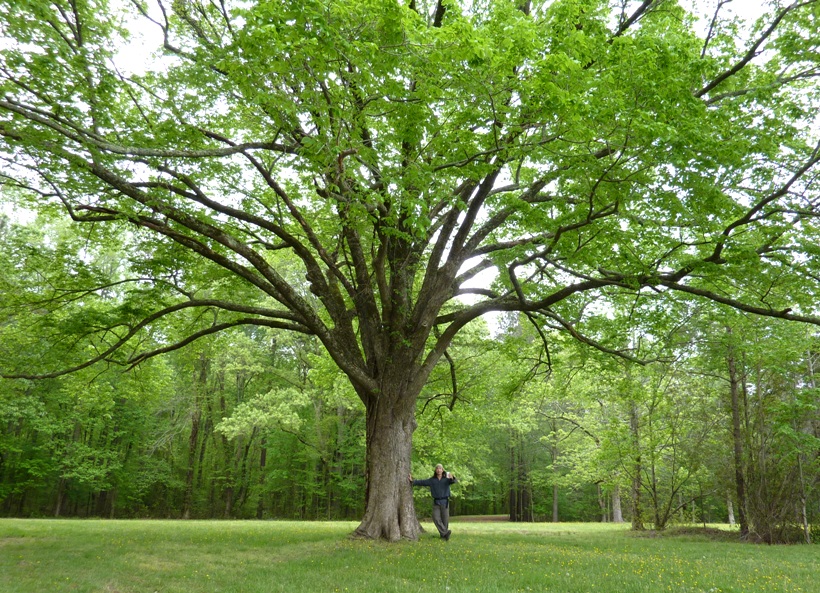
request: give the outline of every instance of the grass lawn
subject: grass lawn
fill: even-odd
[[[501,522],[452,522],[453,536],[449,542],[439,540],[431,523],[421,541],[390,544],[352,540],[346,536],[357,526],[354,522],[30,520],[0,519],[0,593],[78,592],[111,593],[230,593],[419,592],[438,591],[448,593],[477,592],[636,593],[820,592],[820,546],[769,546],[738,543],[695,533],[663,537],[635,536],[625,526],[608,524],[513,524]]]

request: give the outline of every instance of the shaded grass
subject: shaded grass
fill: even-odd
[[[820,593],[820,546],[761,546],[714,540],[715,533],[687,530],[681,536],[646,537],[630,533],[626,526],[594,524],[514,524],[498,522],[454,522],[451,542],[444,542],[433,534],[432,524],[420,541],[389,544],[348,539],[356,523],[305,522],[26,520],[0,520],[0,593],[64,592],[129,593],[379,592],[423,592],[434,590],[452,593],[530,591],[564,593],[604,593],[663,592],[690,593],[769,592]]]

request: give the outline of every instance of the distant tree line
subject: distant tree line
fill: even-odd
[[[820,414],[816,381],[820,362],[815,332],[803,325],[751,319],[719,309],[681,309],[666,326],[645,315],[643,324],[634,324],[635,309],[613,307],[606,315],[615,335],[633,322],[629,358],[610,355],[511,313],[489,325],[476,321],[448,350],[428,382],[417,404],[413,472],[424,476],[439,461],[460,478],[453,502],[454,515],[507,515],[511,521],[631,521],[633,529],[662,529],[677,523],[735,522],[744,537],[765,541],[813,541],[820,518]],[[365,416],[355,392],[314,338],[265,328],[243,328],[208,337],[127,370],[101,363],[47,380],[3,379],[0,383],[0,512],[3,516],[345,519],[360,518],[365,506]],[[24,331],[4,333],[2,352],[42,348],[45,361],[56,355]],[[89,301],[88,324],[107,312]],[[415,493],[420,514],[427,512],[424,492]],[[24,324],[24,319],[6,316],[6,324]],[[57,251],[29,257],[58,258]],[[5,267],[7,281],[19,273]]]

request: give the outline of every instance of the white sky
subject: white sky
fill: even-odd
[[[151,51],[161,46],[162,38],[159,27],[152,23],[146,23],[143,17],[135,18],[134,36],[117,57],[117,64],[130,73],[143,71],[147,62],[150,58],[146,49]],[[751,23],[755,19],[764,13],[770,0],[729,0],[721,9],[721,16],[731,15],[740,17]],[[719,0],[680,0],[682,5],[700,17],[700,25],[703,31],[706,30],[713,16]],[[160,19],[160,14],[153,3],[149,2],[148,7],[154,17]]]
[[[766,0],[729,0],[731,1],[723,6],[722,11],[726,11],[744,18],[755,18],[761,15],[765,11],[767,2]],[[708,15],[707,18],[711,19],[718,4],[718,0],[682,0],[682,4],[689,7],[694,13]]]

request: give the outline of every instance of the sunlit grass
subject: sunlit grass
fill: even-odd
[[[0,520],[0,593],[68,592],[139,593],[374,592],[444,591],[449,593],[530,591],[564,593],[614,592],[678,593],[781,592],[815,593],[819,592],[820,546],[764,546],[712,540],[695,534],[678,537],[635,536],[623,525],[569,524],[452,523],[453,535],[449,543],[439,539],[430,524],[420,542],[389,544],[348,539],[356,523],[291,522]]]

